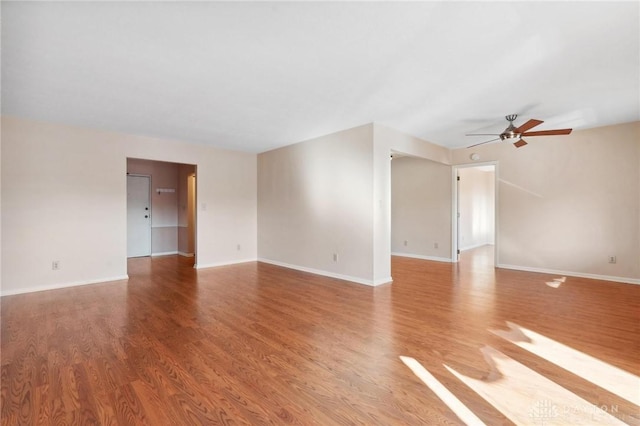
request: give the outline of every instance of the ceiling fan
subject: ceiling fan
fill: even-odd
[[[512,114],[505,117],[509,124],[509,125],[501,134],[468,134],[465,136],[498,136],[497,138],[469,146],[468,148],[484,144],[498,140],[504,140],[517,139],[513,144],[518,148],[528,144],[521,138],[524,136],[538,136],[561,135],[566,135],[571,133],[572,129],[561,129],[529,132],[530,129],[543,123],[541,120],[531,119],[519,127],[514,126],[513,121],[517,118],[517,114]]]

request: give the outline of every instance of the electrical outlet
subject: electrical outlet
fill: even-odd
[[[52,262],[52,270],[59,270],[60,268],[60,262],[59,260],[55,260],[53,261]]]
[[[439,248],[439,245],[436,241],[434,244],[434,248],[437,249]]]
[[[404,246],[408,246],[408,240],[404,240]]]
[[[339,254],[335,253],[333,255],[333,260],[334,262],[338,262],[338,255]]]
[[[611,264],[615,264],[617,260],[616,257],[617,256],[609,256],[608,261]]]
[[[239,244],[237,244],[237,250],[240,251],[241,249],[241,245]]]

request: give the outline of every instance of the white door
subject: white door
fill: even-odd
[[[151,221],[150,198],[150,176],[127,175],[127,257],[151,256]]]

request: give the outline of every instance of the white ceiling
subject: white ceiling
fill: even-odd
[[[535,130],[562,127],[580,129],[640,120],[640,2],[377,2],[373,3],[169,2],[15,2],[2,1],[2,114],[109,130],[211,144],[215,146],[253,152],[259,152],[375,121],[446,147],[460,147],[483,141],[464,133],[502,131],[507,125],[504,114],[522,114],[516,125],[532,117],[546,121]]]

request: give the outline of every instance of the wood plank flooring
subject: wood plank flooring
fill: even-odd
[[[640,393],[640,286],[567,277],[493,269],[490,249],[483,248],[464,254],[459,265],[396,257],[392,259],[393,284],[372,288],[256,262],[194,271],[188,257],[137,258],[129,261],[130,280],[5,297],[1,301],[1,425],[211,425],[215,424],[380,425],[463,424],[463,415],[439,398],[399,357],[412,358],[454,397],[485,424],[566,424],[575,414],[583,424],[640,424],[640,411],[632,391],[624,395],[625,376]],[[605,382],[619,371],[629,373],[610,386],[595,383],[591,375],[603,373]],[[578,399],[559,400],[566,393]],[[542,347],[548,355],[531,352]]]

